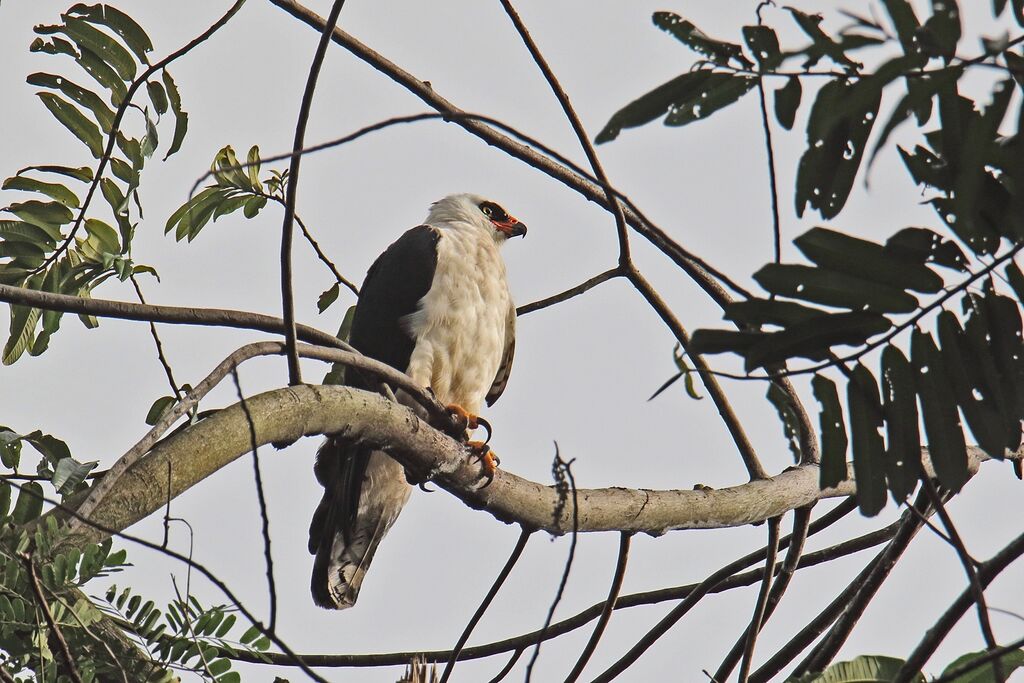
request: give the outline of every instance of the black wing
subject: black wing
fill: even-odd
[[[362,287],[354,316],[350,342],[360,352],[404,372],[407,368],[415,343],[401,323],[403,317],[416,311],[419,300],[430,290],[436,266],[439,233],[428,225],[422,225],[409,230],[383,252],[369,269]],[[315,470],[317,478],[325,488],[324,496],[314,515],[310,529],[309,549],[311,553],[328,548],[335,533],[339,531],[349,540],[358,505],[370,451],[363,448],[351,448],[329,438],[318,451]],[[350,371],[347,375],[349,384],[358,388],[374,389],[378,383],[374,378]]]
[[[362,353],[404,372],[407,368],[415,343],[401,322],[404,317],[416,311],[419,301],[430,289],[436,267],[439,233],[427,224],[409,230],[383,252],[370,268],[361,290],[353,321],[350,343]],[[352,385],[368,388],[366,377]]]

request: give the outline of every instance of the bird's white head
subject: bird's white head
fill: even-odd
[[[496,202],[475,194],[463,193],[450,195],[432,204],[426,223],[440,227],[447,223],[453,226],[467,225],[485,231],[499,244],[511,237],[526,236],[527,226],[512,216]]]

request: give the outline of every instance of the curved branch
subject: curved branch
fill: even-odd
[[[502,522],[519,524],[556,534],[567,534],[573,527],[573,511],[559,505],[559,493],[552,488],[498,469],[491,484],[484,488],[481,465],[467,453],[464,445],[425,423],[412,410],[374,393],[341,386],[304,385],[265,392],[245,400],[256,431],[256,445],[292,443],[302,437],[328,434],[387,451],[419,480],[430,479],[474,509],[483,509]],[[621,488],[579,489],[578,530],[582,532],[621,531],[660,535],[670,530],[733,527],[762,521],[823,498],[848,496],[856,492],[852,480],[822,491],[818,486],[818,466],[808,465],[788,469],[775,477],[717,490],[644,490]],[[100,525],[122,530],[162,507],[167,498],[167,461],[172,462],[171,497],[175,497],[252,449],[248,423],[242,407],[237,403],[162,441],[123,474],[112,491],[97,507],[90,517]],[[972,472],[989,457],[978,447],[968,449]],[[79,542],[99,540],[103,536],[94,530],[81,529]],[[934,472],[926,452],[923,457],[926,473]]]

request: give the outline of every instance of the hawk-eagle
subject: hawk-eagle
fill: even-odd
[[[367,273],[354,315],[349,343],[364,354],[397,368],[431,391],[442,404],[461,407],[468,416],[476,416],[485,400],[490,406],[504,390],[512,363],[515,343],[515,313],[499,248],[508,238],[526,235],[526,226],[494,202],[473,194],[453,194],[433,204],[424,224],[407,231],[378,257]],[[317,452],[315,472],[325,491],[311,521],[308,550],[316,556],[310,586],[315,603],[324,608],[343,609],[353,605],[374,552],[411,494],[403,467],[382,451],[349,445],[329,437]],[[349,371],[346,383],[372,391],[378,382]],[[416,408],[399,390],[398,400]]]

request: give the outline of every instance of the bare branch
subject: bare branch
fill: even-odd
[[[893,683],[907,683],[919,671],[963,615],[975,601],[973,590],[968,587],[960,595],[932,627],[926,631],[924,637],[908,657],[903,667],[895,678]],[[1024,535],[1022,533],[978,569],[978,579],[982,587],[986,587],[1004,570],[1024,553]]]
[[[532,312],[546,308],[573,298],[611,279],[622,276],[621,268],[616,267],[599,274],[578,285],[558,294],[518,307],[516,312],[518,317]]]
[[[757,637],[763,625],[769,593],[771,588],[778,548],[781,517],[776,517],[768,520],[768,556],[764,570],[764,574],[752,617],[746,633],[743,655],[738,681],[742,683],[747,682],[755,648]],[[725,680],[725,677],[720,678],[716,680]]]
[[[257,313],[227,309],[215,309],[136,304],[127,302],[71,296],[0,284],[0,301],[43,309],[130,320],[257,330],[278,334],[284,334],[284,323],[281,318]],[[354,351],[350,346],[341,341],[334,335],[303,325],[297,325],[298,339],[306,342]]]
[[[532,533],[529,529],[524,528],[521,533],[513,550],[508,559],[496,578],[488,592],[466,626],[452,651],[441,677],[440,683],[447,683],[462,650],[475,627],[486,611],[518,561]]]
[[[588,642],[564,683],[574,683],[582,673],[595,650],[615,609],[624,579],[632,535],[623,532],[620,536],[620,542],[616,566],[609,592],[600,616]]]
[[[307,76],[296,124],[286,190],[285,214],[283,219],[280,255],[281,267],[280,276],[288,362],[289,383],[294,386],[302,383],[297,344],[292,276],[291,250],[293,238],[293,224],[302,155],[295,153],[303,148],[306,128],[316,85],[331,36],[335,28],[345,0],[334,0],[330,13],[324,27]]]

